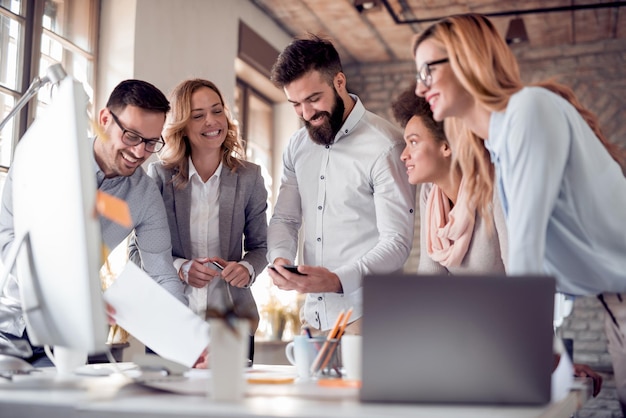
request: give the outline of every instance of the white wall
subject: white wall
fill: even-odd
[[[105,0],[101,2],[99,41],[99,55],[97,71],[96,112],[104,106],[111,91],[122,80],[134,77],[135,33],[135,22],[136,0]]]
[[[131,77],[145,80],[157,85],[167,96],[181,80],[192,77],[203,77],[215,82],[224,95],[227,103],[232,107],[236,80],[234,65],[238,47],[239,19],[245,22],[277,49],[282,50],[292,39],[247,0],[104,0],[102,6],[100,50],[98,71],[99,77],[98,103],[102,106],[111,90],[118,82]]]

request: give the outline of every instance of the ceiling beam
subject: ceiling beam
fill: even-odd
[[[616,1],[612,2],[608,2],[591,4],[575,4],[568,6],[542,8],[526,9],[521,9],[508,11],[484,13],[480,13],[481,15],[489,17],[508,16],[516,16],[526,14],[535,14],[555,12],[563,12],[589,9],[612,8],[617,8],[626,6],[626,1]],[[392,8],[388,0],[381,0],[384,5],[396,24],[417,24],[437,21],[445,18],[449,16],[444,16],[420,19],[401,19]]]

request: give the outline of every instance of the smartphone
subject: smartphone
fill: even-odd
[[[289,272],[300,275],[305,275],[297,270],[297,266],[295,265],[282,265],[282,267],[289,271]],[[269,268],[276,270],[272,264]]]

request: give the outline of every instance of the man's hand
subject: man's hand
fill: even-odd
[[[186,261],[181,267],[179,271],[179,276],[186,282],[193,287],[202,288],[217,276],[219,276],[220,272],[213,268],[205,266],[205,263],[210,262],[210,258],[197,258],[197,259]]]
[[[193,366],[193,368],[203,369],[207,369],[209,366],[209,351],[206,347],[200,356],[196,361],[196,362]]]
[[[109,303],[105,303],[106,310],[108,323],[111,326],[116,324],[114,317],[116,311],[115,310]]]
[[[290,272],[281,266],[291,263],[290,261],[283,258],[278,258],[273,262],[275,270],[268,269],[270,276],[277,287],[282,290],[294,290],[300,293],[322,293],[326,292],[333,293],[340,293],[343,291],[341,283],[338,276],[334,273],[323,267],[303,265],[298,265],[298,271],[302,274],[300,275]]]
[[[249,284],[251,276],[247,268],[241,264],[233,261],[229,262],[222,259],[218,257],[210,258],[210,262],[214,261],[218,263],[225,268],[223,270],[221,273],[221,277],[232,286],[238,287],[242,288]]]

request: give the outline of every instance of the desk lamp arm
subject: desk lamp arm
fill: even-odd
[[[25,93],[16,104],[6,117],[0,123],[0,132],[11,118],[25,106],[30,100],[46,83],[57,83],[67,76],[67,74],[60,63],[56,63],[47,68],[46,74],[43,78],[37,77],[34,78],[31,84]]]

